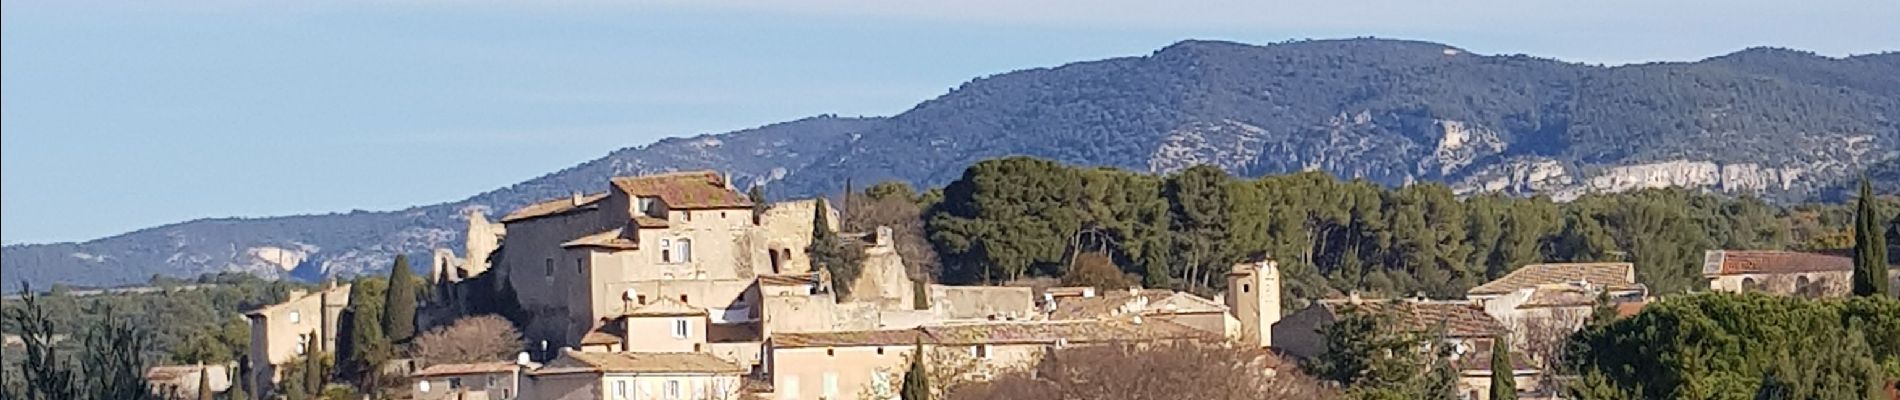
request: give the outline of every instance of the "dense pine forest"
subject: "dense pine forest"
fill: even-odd
[[[1638,279],[1663,296],[1697,289],[1705,249],[1787,249],[1829,251],[1851,247],[1852,208],[1831,204],[1773,205],[1758,199],[1671,189],[1588,195],[1571,202],[1489,195],[1460,198],[1444,185],[1429,183],[1390,188],[1360,180],[1340,180],[1319,171],[1253,178],[1233,177],[1213,167],[1196,167],[1162,177],[1114,169],[1074,167],[1042,159],[1019,157],[978,162],[945,188],[911,196],[921,206],[926,236],[942,261],[935,277],[944,282],[1000,282],[1031,277],[1061,277],[1080,253],[1104,254],[1149,287],[1172,287],[1205,293],[1221,290],[1221,277],[1236,260],[1266,254],[1281,264],[1291,308],[1306,300],[1359,291],[1373,295],[1460,298],[1466,289],[1529,263],[1571,261],[1630,261],[1638,267]],[[1882,216],[1893,216],[1894,200],[1881,198]]]

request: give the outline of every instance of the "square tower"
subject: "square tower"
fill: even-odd
[[[1236,264],[1227,276],[1227,290],[1224,296],[1224,302],[1240,323],[1240,334],[1242,342],[1262,348],[1271,346],[1271,327],[1281,319],[1280,297],[1281,293],[1280,275],[1276,263],[1268,258],[1260,257],[1252,261]]]

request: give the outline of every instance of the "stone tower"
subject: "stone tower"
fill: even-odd
[[[1227,290],[1224,296],[1224,303],[1241,323],[1240,334],[1242,342],[1263,348],[1272,345],[1271,331],[1272,325],[1281,319],[1280,288],[1280,274],[1276,264],[1271,259],[1262,257],[1255,260],[1236,264],[1227,276]]]

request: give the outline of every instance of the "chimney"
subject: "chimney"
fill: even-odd
[[[1354,290],[1349,292],[1348,297],[1348,303],[1351,304],[1357,305],[1362,303],[1362,300],[1360,296],[1358,291]]]
[[[573,206],[580,206],[583,201],[583,197],[582,193],[578,191],[573,191],[571,197],[571,201]]]

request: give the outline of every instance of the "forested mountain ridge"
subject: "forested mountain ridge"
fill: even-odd
[[[86,242],[6,246],[3,260],[9,290],[21,280],[95,285],[140,282],[155,274],[182,276],[230,270],[308,277],[325,271],[347,273],[383,268],[394,253],[422,254],[435,247],[459,247],[463,210],[486,209],[496,212],[575,191],[599,191],[605,176],[701,168],[729,171],[739,183],[766,182],[775,198],[835,192],[848,177],[862,183],[893,179],[933,187],[949,183],[976,161],[1012,155],[1030,155],[1068,163],[1163,173],[1208,163],[1245,177],[1313,169],[1388,185],[1425,181],[1447,182],[1457,192],[1545,193],[1564,200],[1594,191],[1618,191],[1651,186],[1688,186],[1797,199],[1819,192],[1875,162],[1893,158],[1900,128],[1900,53],[1832,58],[1783,49],[1752,49],[1695,62],[1602,67],[1526,56],[1485,56],[1440,44],[1379,38],[1293,42],[1262,46],[1210,41],[1182,41],[1146,56],[1117,58],[1011,72],[977,79],[888,118],[813,118],[731,133],[662,140],[460,201],[391,211],[270,218],[199,220]]]

